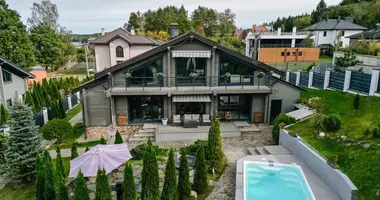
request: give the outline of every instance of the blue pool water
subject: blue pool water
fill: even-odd
[[[311,191],[300,167],[291,165],[273,164],[273,166],[266,162],[245,162],[245,200],[313,200],[315,199]]]

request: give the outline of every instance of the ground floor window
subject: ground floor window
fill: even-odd
[[[128,98],[129,110],[129,117],[130,121],[158,121],[162,119],[163,117],[163,97],[161,96],[134,96]]]
[[[219,109],[220,115],[222,119],[225,119],[227,112],[231,114],[231,115],[232,120],[250,120],[251,106],[252,99],[251,95],[222,95],[220,96],[219,97]]]
[[[176,114],[182,115],[185,114],[205,114],[206,103],[196,102],[177,102],[179,103],[174,103],[175,105],[176,110]]]

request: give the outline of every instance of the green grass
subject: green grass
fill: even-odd
[[[380,174],[380,150],[364,149],[360,147],[346,146],[340,143],[319,139],[312,124],[312,119],[310,119],[296,124],[288,129],[290,131],[298,134],[306,141],[326,157],[328,158],[334,155],[338,155],[338,164],[340,169],[347,174],[359,190],[359,195],[361,200],[370,200],[378,198],[375,194],[377,189],[380,189],[380,182],[377,175]],[[311,90],[308,92],[301,93],[303,98],[318,96],[324,99],[324,102],[327,113],[336,113],[340,115],[342,119],[342,125],[340,130],[336,133],[327,133],[330,134],[336,134],[343,135],[363,141],[376,141],[380,143],[380,139],[374,139],[372,136],[366,137],[362,134],[366,127],[373,127],[380,122],[380,116],[376,113],[380,108],[380,99],[375,97],[361,97],[361,108],[357,111],[353,109],[352,103],[355,95],[334,91],[318,90]]]
[[[307,68],[314,62],[296,62],[298,63],[293,62],[289,62],[287,67],[286,63],[265,63],[273,67],[280,69],[286,69],[288,66],[288,69],[292,71],[296,71],[300,69],[303,71],[307,71]],[[319,61],[315,63],[318,63],[316,64],[327,63],[332,63],[333,58],[332,57],[324,56],[320,56]]]
[[[66,113],[66,115],[65,120],[69,121],[70,120],[81,112],[82,110],[81,104],[79,104]]]
[[[73,142],[74,142],[84,133],[85,129],[83,124],[81,123],[79,123],[73,126],[73,128],[74,130],[72,135],[70,135],[62,140],[61,144],[55,144],[50,147],[49,150],[56,149],[57,146],[59,146],[62,148],[60,149],[71,148]],[[87,144],[81,143],[80,143],[82,146],[83,144],[85,148]],[[79,143],[77,146],[78,147],[79,147]]]
[[[212,186],[208,186],[206,190],[203,194],[199,194],[197,197],[197,200],[204,200],[209,196],[213,189],[213,187]]]
[[[31,184],[27,184],[17,185],[7,184],[4,188],[0,190],[0,200],[14,200],[18,199],[23,200],[34,200],[36,199],[35,194],[35,188],[34,183],[29,183]]]
[[[87,75],[87,70],[85,69],[68,69],[70,70],[65,70],[57,72],[60,74],[71,75]]]

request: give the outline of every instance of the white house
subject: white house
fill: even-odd
[[[162,43],[159,41],[154,40],[146,36],[139,35],[135,35],[133,29],[131,33],[121,28],[115,30],[106,34],[102,33],[102,36],[90,42],[90,45],[93,45],[95,49],[96,71],[97,73],[129,59],[154,48]]]
[[[315,47],[322,47],[320,48],[326,47],[335,46],[338,40],[337,36],[341,33],[342,47],[349,47],[350,39],[345,37],[360,33],[367,29],[367,28],[361,26],[353,23],[353,18],[350,17],[343,20],[339,18],[337,19],[328,19],[324,20],[305,28],[305,30],[314,32],[314,36],[313,36]]]

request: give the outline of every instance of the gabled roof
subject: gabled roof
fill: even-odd
[[[356,39],[362,39],[360,38],[369,39],[380,39],[380,28],[379,30],[375,29],[374,29],[360,33],[348,36],[345,38]]]
[[[35,78],[35,75],[29,72],[23,68],[19,67],[13,63],[6,59],[0,56],[0,64],[2,64],[4,68],[4,65],[11,68],[12,69],[18,74],[23,77],[31,78]]]
[[[312,31],[321,30],[321,31],[328,30],[367,30],[367,28],[361,26],[348,21],[335,19],[326,19],[328,20],[323,20],[304,29],[308,31]]]
[[[279,74],[283,73],[279,70],[263,63],[246,56],[230,49],[220,45],[210,40],[195,33],[192,32],[187,34],[180,36],[164,44],[132,58],[114,66],[95,74],[95,80],[86,83],[73,90],[75,91],[79,91],[83,88],[92,87],[90,86],[96,85],[102,82],[101,78],[102,79],[108,76],[108,74],[120,70],[156,55],[163,53],[172,46],[178,45],[184,43],[189,40],[195,39],[205,44],[215,48],[219,51],[225,54],[232,56],[237,59],[238,59],[242,62],[245,62],[246,64],[255,66],[259,68],[268,74],[275,73]]]
[[[123,28],[119,28],[102,36],[90,42],[90,44],[108,44],[114,40],[114,39],[119,38],[123,39],[131,45],[156,45],[156,46],[160,45],[160,43],[146,36],[138,35],[133,35],[124,29]]]

